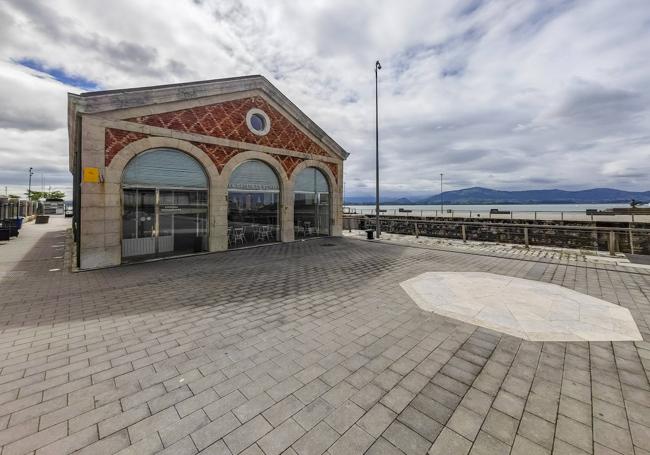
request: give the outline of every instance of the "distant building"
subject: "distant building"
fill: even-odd
[[[70,169],[74,177],[74,223],[78,266],[84,270],[150,258],[211,251],[218,251],[261,243],[284,242],[317,236],[341,234],[343,160],[349,155],[263,76],[247,76],[234,78],[68,95],[68,125],[70,144]]]
[[[50,198],[52,199],[45,199],[43,203],[43,214],[47,215],[51,215],[58,214],[56,215],[64,214],[64,200],[62,199]]]

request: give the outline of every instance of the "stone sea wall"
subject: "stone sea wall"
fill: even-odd
[[[646,232],[639,230],[650,229],[650,223],[592,222],[568,221],[499,220],[489,219],[482,221],[475,219],[433,219],[429,218],[384,216],[381,220],[381,228],[383,232],[465,240],[520,244],[607,251],[609,248],[610,232],[614,232],[615,250],[620,252],[642,254],[650,254],[650,231]],[[375,218],[370,216],[351,216],[344,218],[343,229],[375,229]]]

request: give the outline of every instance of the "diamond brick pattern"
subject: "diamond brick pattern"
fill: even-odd
[[[128,121],[152,126],[228,139],[243,142],[300,152],[314,155],[329,156],[327,152],[301,131],[270,105],[260,96],[253,97],[164,113],[142,116],[128,119]],[[271,130],[264,136],[259,136],[252,133],[246,125],[246,113],[254,107],[263,110],[271,120]]]
[[[105,133],[105,165],[108,166],[117,153],[129,144],[138,140],[148,137],[146,134],[110,128],[106,128]]]
[[[243,150],[225,146],[195,142],[191,143],[204,151],[211,159],[217,168],[219,173],[221,173],[226,163],[235,155],[243,151]]]
[[[118,129],[106,128],[105,153],[105,163],[107,167],[118,152],[131,143],[150,136],[145,134],[120,130]],[[231,147],[217,145],[198,142],[192,142],[192,144],[198,147],[209,156],[217,168],[219,173],[221,173],[225,165],[231,158],[244,150]],[[304,160],[300,158],[286,155],[270,154],[280,162],[289,179],[296,167]],[[326,163],[330,168],[338,180],[336,163]]]
[[[114,157],[125,147],[131,143],[150,136],[146,134],[121,130],[107,127],[105,135],[105,165],[108,166]],[[217,168],[219,173],[221,173],[226,164],[231,158],[244,150],[231,147],[199,142],[191,142],[196,146],[206,153],[213,162]],[[286,155],[270,154],[280,162],[289,179],[296,167],[304,160],[300,158]],[[327,162],[326,164],[330,169],[338,182],[337,164]]]
[[[272,156],[278,160],[281,164],[286,172],[288,178],[290,178],[292,174],[295,169],[303,160],[303,159],[295,157],[283,155],[279,155],[273,154]]]
[[[334,163],[332,163],[326,162],[325,164],[329,167],[333,174],[337,182],[338,182],[338,165]]]

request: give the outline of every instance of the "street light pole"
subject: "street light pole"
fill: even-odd
[[[378,138],[378,72],[381,68],[381,63],[377,60],[375,64],[375,71],[376,93],[376,237],[379,238],[380,236],[380,210],[379,187],[379,161]]]
[[[29,175],[28,194],[28,200],[31,201],[31,185],[32,175],[34,174],[33,169],[31,166],[29,169]]]
[[[441,212],[441,216],[443,216],[443,177],[443,173],[440,173],[440,200]]]

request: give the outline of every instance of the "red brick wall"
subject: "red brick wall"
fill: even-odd
[[[196,142],[191,142],[196,146],[205,152],[213,162],[217,168],[219,173],[221,173],[226,163],[235,155],[243,151],[244,150],[219,145]]]
[[[116,154],[130,143],[150,136],[145,134],[120,130],[119,129],[107,128],[105,134],[105,165],[108,166]],[[217,168],[220,174],[227,162],[235,155],[246,150],[223,146],[199,142],[191,142],[196,146],[205,152],[213,162]],[[290,178],[296,167],[304,160],[300,158],[286,155],[270,154],[280,162],[288,176]],[[326,164],[332,171],[337,182],[338,181],[337,164],[327,162]]]
[[[132,132],[109,128],[105,129],[105,165],[108,166],[114,157],[121,150],[126,146],[131,143],[149,136],[141,133]]]
[[[128,121],[169,129],[200,134],[243,142],[323,156],[329,156],[328,153],[265,101],[261,96],[247,98],[224,102],[216,104],[132,118]],[[268,135],[260,136],[252,133],[248,128],[246,122],[246,113],[254,107],[262,110],[270,117],[271,125]]]

